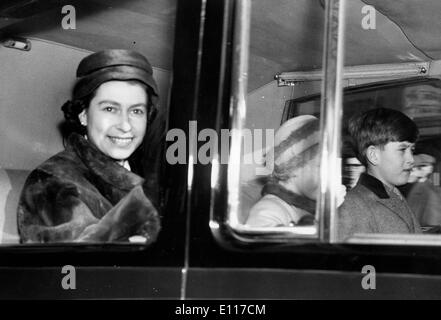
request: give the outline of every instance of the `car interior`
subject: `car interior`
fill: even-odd
[[[17,1],[5,1],[0,4],[0,58],[1,64],[0,81],[2,88],[0,92],[1,111],[0,122],[0,185],[0,243],[18,243],[16,224],[16,207],[21,188],[31,169],[64,148],[59,128],[62,121],[61,106],[69,96],[75,77],[75,69],[81,59],[92,52],[108,48],[128,48],[140,51],[151,61],[161,97],[160,107],[166,110],[173,72],[174,29],[177,0],[156,1],[146,0],[40,1],[21,0]],[[307,105],[300,113],[317,113],[317,100],[321,90],[320,78],[315,80],[295,81],[288,85],[280,82],[280,75],[289,72],[313,72],[322,69],[324,30],[324,1],[320,0],[255,0],[251,7],[247,109],[245,129],[277,129],[282,122],[299,113],[300,104]],[[439,12],[441,4],[438,0],[419,2],[408,0],[385,1],[373,0],[347,1],[345,20],[345,45],[344,66],[349,67],[377,65],[399,66],[403,64],[429,63],[430,69],[417,77],[440,77],[441,44]],[[260,195],[261,181],[255,178],[255,166],[241,165],[241,207],[238,220],[244,223],[249,209]],[[383,75],[360,78],[349,77],[344,80],[344,86],[350,88],[375,82],[402,79],[404,75]],[[61,10],[65,4],[75,7],[76,29],[64,29],[61,22],[66,15]],[[367,16],[366,5],[375,7],[375,21],[370,21],[369,28],[365,28],[361,22]],[[439,131],[431,133],[434,138],[439,134],[441,111],[437,111],[429,126]],[[363,101],[355,103],[348,101],[343,110],[359,108]],[[439,93],[432,100],[441,101]],[[440,168],[438,163],[437,167],[438,185]],[[432,141],[436,149],[440,145]]]

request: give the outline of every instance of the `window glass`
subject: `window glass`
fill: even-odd
[[[0,75],[1,92],[0,143],[0,245],[22,243],[86,242],[119,242],[150,243],[155,241],[158,232],[161,190],[160,172],[162,145],[155,137],[161,137],[163,113],[166,109],[171,73],[176,1],[77,1],[72,5],[62,5],[53,2],[35,5],[26,3],[2,7],[0,18],[0,57],[2,68]]]
[[[439,232],[441,204],[439,184],[440,120],[440,81],[426,76],[439,74],[435,61],[441,58],[433,40],[439,36],[439,29],[428,31],[435,18],[433,11],[438,9],[438,4],[425,2],[423,6],[412,5],[405,8],[399,4],[390,2],[368,1],[361,2],[351,1],[347,3],[345,43],[346,86],[352,86],[365,83],[364,87],[346,91],[342,116],[342,177],[348,191],[335,221],[336,241],[403,244],[412,242],[440,244],[435,233]],[[426,15],[409,18],[405,12],[418,9]]]
[[[320,2],[302,1],[252,1],[248,75],[248,87],[246,99],[246,116],[244,125],[240,177],[239,205],[237,212],[230,212],[229,222],[234,228],[242,232],[257,233],[264,237],[296,237],[317,238],[316,202],[319,179],[320,127],[317,112],[313,106],[307,106],[301,116],[294,119],[283,118],[287,100],[321,92],[321,75],[313,81],[287,84],[276,77],[279,73],[289,71],[295,72],[321,69],[323,56],[324,8]]]
[[[339,216],[338,228],[349,231],[340,237],[340,240],[359,234],[434,234],[439,233],[441,221],[441,190],[439,186],[439,163],[441,147],[441,137],[440,80],[430,80],[420,82],[373,88],[345,95],[343,122],[343,176],[349,191]],[[362,209],[363,216],[369,223],[354,222],[355,211]],[[360,208],[354,209],[352,204],[357,202],[366,204]],[[414,128],[420,132],[418,136],[413,135]],[[363,122],[356,122],[356,118],[363,118]]]
[[[365,216],[374,215],[378,212],[372,211],[373,205],[365,206],[361,205],[354,209],[349,207],[349,198],[345,198],[346,204],[339,210],[344,210],[343,217],[335,227],[337,229],[341,226],[346,229],[350,223],[351,228],[358,231],[351,234],[353,239],[349,241],[392,241],[385,234],[389,233],[406,235],[420,232],[431,235],[440,233],[441,215],[440,163],[441,149],[441,125],[440,92],[441,84],[439,79],[415,79],[404,81],[391,81],[347,89],[344,94],[342,132],[342,182],[350,195],[357,193],[359,189],[367,188],[362,194],[370,194],[373,202],[381,202],[381,208],[393,201],[389,195],[382,196],[380,190],[364,179],[360,180],[361,175],[371,174],[358,158],[355,149],[356,143],[348,127],[353,117],[371,110],[383,108],[399,111],[408,117],[417,126],[419,133],[418,139],[412,147],[413,157],[408,163],[403,163],[404,169],[409,169],[407,180],[396,186],[400,197],[406,201],[402,208],[394,212],[394,204],[385,212],[403,219],[400,215],[410,209],[417,223],[421,228],[411,232],[404,229],[400,232],[393,231],[397,222],[383,221],[382,228],[388,225],[391,231],[379,229],[361,229],[360,223],[349,219],[344,215],[352,215],[358,212]],[[319,106],[320,96],[314,97],[295,99],[288,102],[285,109],[285,115],[287,119],[303,113],[310,106]],[[403,243],[400,239],[392,236],[394,240]],[[365,204],[367,199],[361,199],[360,203]],[[358,183],[361,185],[351,192]],[[414,220],[410,216],[409,224]],[[384,191],[389,192],[386,185]],[[385,123],[383,128],[389,124]]]
[[[351,1],[346,3],[345,20],[345,38],[343,86],[345,90],[341,115],[341,183],[344,187],[335,200],[339,211],[333,220],[331,241],[402,244],[416,241],[420,244],[436,244],[439,230],[440,194],[440,91],[439,80],[428,76],[439,74],[438,60],[440,50],[434,49],[431,40],[438,36],[436,29],[430,35],[422,34],[416,25],[420,23],[430,25],[428,20],[421,21],[415,15],[409,23],[403,8],[390,2],[366,1]],[[271,5],[257,1],[252,4],[250,41],[248,93],[240,181],[239,211],[230,213],[229,222],[238,230],[259,233],[262,239],[269,235],[285,239],[290,235],[296,237],[303,233],[313,237],[317,235],[317,221],[307,222],[304,229],[302,221],[291,219],[280,220],[279,212],[287,212],[299,202],[284,188],[274,188],[274,179],[280,172],[274,172],[274,164],[286,163],[289,138],[294,140],[296,130],[283,131],[277,139],[277,131],[293,119],[312,116],[320,119],[321,66],[323,45],[324,9],[323,2],[290,1]],[[369,136],[377,137],[362,149],[358,136],[368,134],[355,129],[362,125],[354,120],[359,115],[380,108],[405,117],[403,121],[386,114],[379,115],[378,128],[371,124]],[[361,181],[378,198],[377,205],[388,206],[388,215],[378,218],[382,210],[374,211],[374,204],[357,203],[353,198]],[[434,4],[426,3],[422,9],[435,21]],[[257,208],[262,212],[262,220],[253,219],[252,211]],[[293,147],[291,156],[301,153]],[[367,164],[373,162],[375,175]],[[367,149],[372,153],[372,159],[367,159]],[[278,75],[274,81],[268,75]],[[310,177],[306,177],[308,183],[314,180]],[[288,161],[294,168],[296,162]],[[387,117],[394,120],[388,124]],[[260,145],[264,152],[258,152]],[[255,143],[247,143],[247,138]],[[290,128],[303,128],[299,125]],[[269,162],[273,166],[265,167]],[[283,147],[277,150],[279,144]]]
[[[439,105],[440,93],[439,95],[440,81],[433,78],[433,80],[390,81],[383,83],[366,85],[358,88],[349,88],[345,91],[343,103],[343,132],[342,139],[343,143],[342,154],[343,161],[342,172],[343,184],[348,188],[352,188],[358,180],[360,174],[366,170],[355,156],[348,131],[349,119],[356,114],[377,108],[389,108],[401,111],[411,118],[417,125],[419,132],[419,138],[415,148],[415,154],[427,149],[437,157],[440,152],[441,116]],[[284,113],[284,120],[303,114],[309,114],[309,110],[316,110],[315,115],[319,116],[320,96],[314,96],[305,98],[293,99],[287,102]],[[439,187],[439,171],[436,164],[431,179]]]

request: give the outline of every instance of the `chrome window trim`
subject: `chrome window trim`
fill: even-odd
[[[441,244],[441,238],[439,234],[355,234],[350,237],[346,239],[341,243],[348,244],[364,245],[403,246],[435,246],[439,247]]]
[[[227,180],[228,199],[227,216],[227,224],[234,228],[239,224],[238,218],[240,191],[240,176],[241,166],[240,162],[242,150],[242,133],[246,118],[246,102],[248,79],[249,47],[249,43],[251,19],[251,0],[239,0],[235,2],[235,12],[233,48],[233,65],[231,78],[232,86],[230,99],[231,131],[231,139]]]
[[[384,64],[362,65],[350,66],[344,67],[343,75],[343,79],[351,82],[352,81],[358,79],[366,80],[375,79],[376,82],[385,79],[400,79],[404,77],[424,77],[431,73],[431,61],[425,61],[423,62],[388,63]],[[323,70],[310,70],[312,71],[282,72],[275,75],[278,86],[292,86],[299,82],[312,81],[321,81],[323,77]]]
[[[324,79],[322,83],[322,90],[320,114],[320,126],[322,135],[320,170],[320,177],[319,194],[317,204],[317,209],[319,228],[318,227],[319,237],[322,242],[336,242],[337,237],[336,228],[331,227],[336,226],[337,212],[337,198],[338,186],[341,182],[341,121],[343,109],[342,102],[342,85],[344,53],[344,22],[345,0],[327,0],[326,7],[325,40],[323,61]]]

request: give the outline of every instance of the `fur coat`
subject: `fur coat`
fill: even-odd
[[[150,200],[145,196],[142,186],[144,181],[141,177],[129,171],[102,153],[81,136],[77,134],[71,134],[68,139],[66,149],[52,157],[31,172],[25,183],[19,202],[17,220],[21,243],[44,242],[96,242],[127,241],[129,237],[136,235],[144,236],[148,243],[153,242],[156,238],[160,228],[160,221],[157,211]]]

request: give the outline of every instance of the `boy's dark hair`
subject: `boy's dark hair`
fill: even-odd
[[[396,142],[407,141],[415,144],[419,134],[417,126],[412,120],[403,113],[397,110],[384,108],[376,108],[354,116],[350,119],[348,128],[350,136],[353,142],[353,146],[356,156],[361,163],[367,167],[366,151],[368,147],[372,145],[382,147],[389,142]]]

